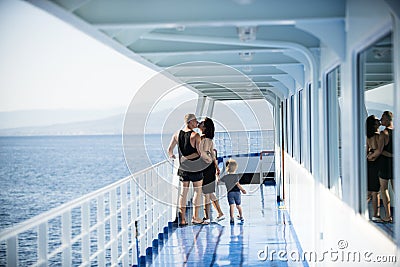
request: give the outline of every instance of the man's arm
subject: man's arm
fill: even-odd
[[[368,154],[368,150],[367,153],[367,159],[370,160],[374,160],[380,156],[383,150],[384,144],[384,136],[381,134],[380,134],[377,141],[378,146],[377,149],[375,149],[373,153]],[[368,148],[368,143],[367,146]]]
[[[200,135],[197,133],[195,133],[194,138],[195,142],[195,146],[194,146],[196,149],[198,154],[200,155],[201,153],[200,145],[201,139]]]
[[[171,139],[168,149],[168,153],[169,157],[174,159],[176,158],[174,154],[173,155],[173,151],[175,147],[178,143],[177,138],[177,134],[174,134]]]

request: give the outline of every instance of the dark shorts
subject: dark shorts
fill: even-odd
[[[234,205],[232,204],[241,205],[241,192],[239,191],[230,191],[232,192],[228,192],[227,198],[228,196],[228,201],[229,205]]]
[[[194,182],[201,181],[203,178],[203,174],[200,172],[193,173],[185,172],[185,174],[181,176],[181,181],[185,181]]]
[[[380,166],[379,177],[386,180],[391,179],[393,179],[393,159],[392,157],[388,157],[381,155],[380,158]]]

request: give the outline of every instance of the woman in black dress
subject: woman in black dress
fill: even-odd
[[[381,221],[380,217],[379,206],[380,206],[379,199],[380,201],[379,194],[380,189],[379,174],[379,162],[382,149],[383,145],[383,141],[379,132],[379,128],[380,124],[379,120],[373,114],[367,118],[366,125],[367,135],[366,146],[367,150],[368,182],[368,199],[370,199],[372,204],[373,212],[372,221],[377,222]]]
[[[214,136],[215,128],[213,121],[209,118],[204,118],[206,119],[199,124],[199,128],[202,132],[200,146],[200,155],[203,160],[208,164],[207,168],[203,170],[203,186],[202,188],[204,196],[205,203],[205,220],[210,220],[210,200],[213,204],[215,209],[217,210],[218,214],[216,221],[219,221],[225,219],[224,215],[220,207],[219,202],[215,194],[216,179],[216,175],[219,175],[220,171],[218,167],[218,162],[216,156],[216,150],[214,149],[213,140]]]

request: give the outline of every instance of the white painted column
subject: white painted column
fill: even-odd
[[[195,114],[197,117],[202,116],[204,110],[205,104],[207,97],[205,96],[199,95],[197,103],[196,110]]]
[[[213,115],[215,103],[215,100],[213,99],[209,99],[209,102],[207,110],[206,116],[211,118]]]

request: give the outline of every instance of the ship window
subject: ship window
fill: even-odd
[[[372,115],[381,120],[382,125],[376,130],[382,134],[386,134],[391,131],[389,124],[388,117],[382,114],[386,111],[394,112],[394,104],[395,94],[393,68],[393,45],[392,34],[388,34],[374,43],[358,54],[358,82],[360,95],[359,104],[359,138],[360,142],[359,147],[359,165],[361,166],[359,180],[360,193],[359,195],[360,211],[367,218],[372,221],[374,216],[380,215],[380,218],[387,219],[394,214],[394,209],[393,205],[395,202],[393,186],[393,179],[381,179],[384,178],[393,178],[394,169],[393,151],[389,147],[385,147],[383,152],[377,159],[379,163],[373,161],[372,157],[369,162],[366,159],[368,154],[374,153],[376,137],[367,138],[367,118]],[[381,224],[373,223],[393,238],[395,226],[390,223],[390,227],[382,227]],[[372,132],[375,124],[368,123],[372,128]],[[393,162],[393,168],[390,168],[390,162]],[[396,139],[392,139],[393,147]],[[375,193],[380,190],[380,194]],[[368,194],[368,199],[364,198]]]
[[[308,142],[309,146],[308,148],[309,154],[308,152],[309,170],[311,174],[312,172],[312,129],[312,122],[311,107],[312,99],[311,97],[312,93],[311,84],[309,83],[307,87],[308,92],[307,93],[308,97],[307,101],[308,127]]]
[[[298,96],[298,126],[299,132],[298,130],[299,135],[299,139],[298,137],[299,143],[299,161],[301,165],[303,162],[303,157],[302,155],[303,151],[302,144],[303,144],[302,140],[303,134],[302,135],[303,128],[302,117],[302,104],[303,94],[303,90],[300,90]]]
[[[293,94],[290,98],[290,116],[291,120],[290,123],[291,134],[290,138],[291,142],[291,156],[294,157],[294,123],[295,119],[294,121],[294,96]]]
[[[341,104],[342,104],[341,87],[340,66],[335,68],[326,75],[326,106],[327,110],[326,115],[326,123],[328,131],[326,131],[326,135],[328,145],[327,156],[328,183],[328,187],[339,197],[341,198],[342,186],[342,164],[341,157],[342,159],[341,136]]]
[[[285,108],[285,122],[286,128],[285,126],[286,134],[286,153],[290,154],[289,153],[289,127],[288,129],[289,125],[289,114],[288,109],[289,103],[289,99],[286,99]]]

